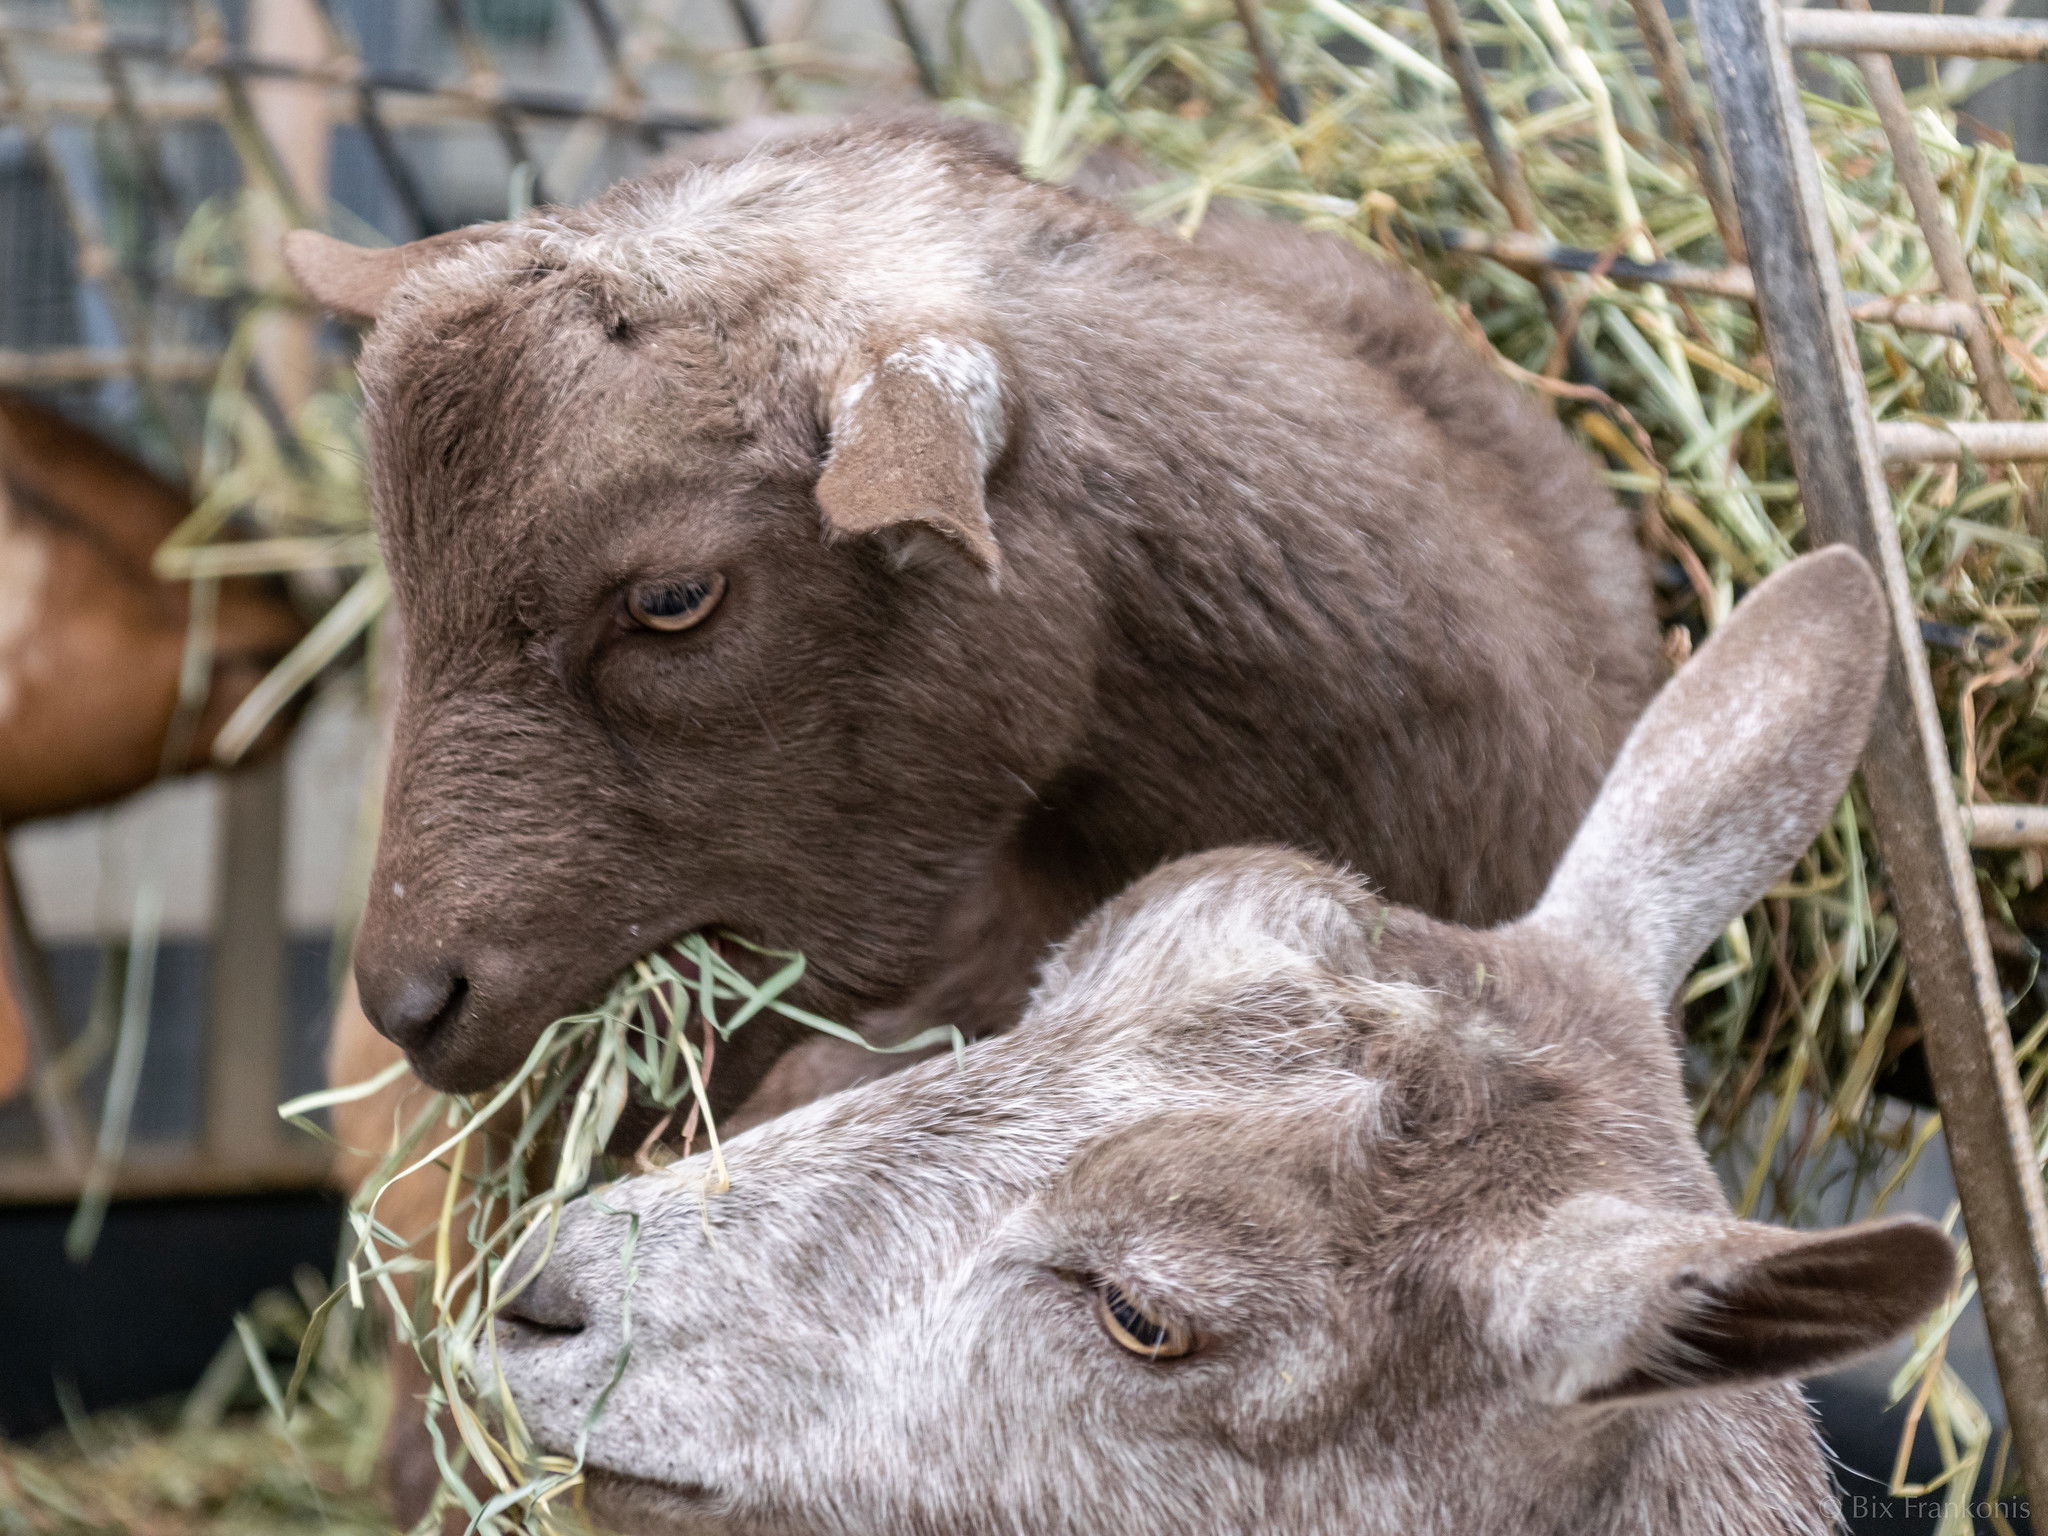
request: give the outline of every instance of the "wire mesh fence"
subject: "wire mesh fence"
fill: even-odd
[[[16,0],[0,11],[0,218],[6,278],[0,309],[0,375],[19,384],[101,389],[109,416],[140,415],[160,452],[197,441],[193,392],[243,290],[194,292],[178,280],[179,239],[203,208],[242,196],[268,202],[290,223],[327,222],[399,241],[504,212],[508,194],[529,202],[580,197],[632,170],[674,138],[739,112],[837,105],[939,86],[931,44],[905,0],[887,0],[871,15],[805,6],[767,16],[750,0],[615,9],[604,0],[425,0],[395,4],[266,0],[239,6],[147,0],[53,4]],[[274,280],[274,270],[255,261],[249,278]]]

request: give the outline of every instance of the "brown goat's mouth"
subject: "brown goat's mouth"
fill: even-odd
[[[727,924],[711,921],[680,928],[668,938],[644,951],[620,969],[628,973],[642,957],[657,958],[674,967],[689,985],[696,986],[702,979],[701,970],[688,952],[686,941],[695,936],[701,936],[707,946],[722,960],[739,966],[748,955],[748,943],[734,935]],[[687,1015],[689,1008],[679,1006],[679,1015]],[[615,975],[607,981],[606,987],[619,978]],[[689,1003],[686,998],[677,1000],[681,1005]],[[592,1007],[602,1001],[601,995]]]
[[[713,921],[686,927],[646,952],[672,965],[685,982],[683,995],[672,999],[674,1010],[672,1028],[699,1044],[712,1030],[698,1019],[692,988],[702,979],[700,969],[687,951],[684,941],[697,934],[720,959],[739,967],[750,957],[750,941],[734,933],[730,925]],[[651,1140],[678,1135],[679,1112],[666,1112],[635,1090],[623,1110],[606,1149],[612,1156],[622,1158],[644,1156]],[[705,1082],[709,1087],[716,1078],[715,1063],[722,1044],[716,1039],[711,1040]],[[746,1027],[767,1026],[769,1019],[755,1019]]]
[[[684,941],[694,935],[701,935],[707,946],[722,959],[734,963],[737,954],[745,953],[745,946],[736,940],[728,924],[709,922],[680,930],[660,946],[657,951],[680,971],[694,980],[698,978],[698,968],[684,949]]]
[[[679,927],[671,936],[653,945],[642,945],[592,980],[585,994],[571,994],[557,1000],[549,1014],[534,1014],[522,1020],[520,1054],[477,1061],[472,1041],[459,1040],[448,1026],[458,1022],[473,998],[467,984],[457,988],[424,1037],[420,1049],[407,1049],[415,1071],[435,1085],[469,1093],[500,1084],[517,1070],[531,1046],[552,1022],[600,1008],[616,984],[642,959],[657,955],[694,984],[700,977],[683,944],[692,934],[701,934],[720,956],[729,959],[745,948],[720,938],[724,924],[701,922]]]

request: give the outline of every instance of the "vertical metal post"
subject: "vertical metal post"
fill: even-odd
[[[1855,546],[1881,574],[1893,618],[1893,655],[1862,775],[1876,823],[2019,1464],[2036,1501],[2048,1500],[2048,1304],[2036,1244],[2042,1192],[2010,1037],[1953,789],[1947,754],[1821,196],[1821,185],[1775,0],[1715,0],[1694,12],[1727,142],[1764,327],[1811,538]]]
[[[1724,155],[1713,129],[1695,102],[1690,71],[1663,0],[1630,0],[1638,28],[1662,91],[1665,107],[1674,128],[1693,161],[1703,195],[1707,198],[1729,260],[1740,263],[1747,260]]]
[[[1893,155],[1895,180],[1905,188],[1946,298],[1963,306],[1968,318],[1963,339],[1973,368],[1975,388],[1990,414],[1996,419],[2020,421],[2024,417],[2005,372],[2005,359],[1978,295],[1959,234],[1942,202],[1938,181],[1915,132],[1910,107],[1889,54],[1865,51],[1854,56]],[[1868,11],[1868,0],[1852,0],[1841,8]]]
[[[282,1094],[285,1020],[284,815],[284,768],[281,759],[221,774],[216,898],[210,974],[211,1020],[207,1039],[204,1149],[209,1160],[255,1174],[275,1161],[282,1137],[275,1107]]]
[[[204,1145],[208,1158],[255,1176],[277,1162],[282,1138],[274,1107],[282,1093],[287,931],[284,908],[285,774],[281,759],[222,775],[220,800]],[[268,80],[250,84],[245,97],[257,139],[255,161],[245,163],[245,178],[271,181],[278,207],[254,226],[247,251],[252,271],[276,277],[282,226],[275,217],[318,216],[324,206],[329,146],[328,87],[299,80]],[[264,378],[278,396],[280,443],[296,447],[290,420],[310,395],[318,368],[318,324],[308,315],[265,316],[255,345]],[[331,39],[314,0],[266,0],[251,13],[251,48],[262,55],[312,67],[324,63]]]
[[[921,93],[929,99],[940,99],[944,93],[928,47],[917,24],[909,11],[907,0],[884,0],[899,39],[907,50]]]
[[[1290,123],[1298,126],[1304,121],[1304,111],[1299,93],[1280,67],[1278,51],[1258,0],[1234,0],[1254,63],[1255,71],[1261,91],[1278,113]]]
[[[1053,7],[1068,37],[1076,64],[1085,80],[1100,91],[1106,89],[1109,82],[1098,48],[1075,0],[1052,0]]]
[[[1508,140],[1486,95],[1484,70],[1466,32],[1456,0],[1426,0],[1442,59],[1457,83],[1461,101],[1488,170],[1488,183],[1519,234],[1548,239],[1518,151]],[[1578,337],[1575,312],[1555,271],[1539,271],[1534,279],[1560,342],[1567,350],[1575,377],[1591,382],[1597,374]]]
[[[246,258],[256,279],[284,285],[279,247],[283,234],[292,224],[323,220],[330,144],[328,88],[318,83],[284,79],[249,81],[244,90],[255,138],[243,163],[245,188],[270,192],[275,202],[260,204],[246,244]],[[265,315],[255,345],[264,373],[288,418],[297,412],[311,392],[318,368],[319,323],[310,315],[279,314]],[[250,20],[252,52],[313,68],[326,62],[330,38],[322,14],[312,0],[267,0],[253,9]]]

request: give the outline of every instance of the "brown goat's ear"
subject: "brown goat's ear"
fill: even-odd
[[[285,266],[296,284],[315,303],[339,317],[365,325],[374,324],[390,293],[410,272],[495,232],[497,224],[471,226],[388,248],[362,248],[313,230],[294,230],[283,236],[282,251]]]
[[[816,493],[829,537],[850,537],[892,530],[911,536],[903,551],[937,540],[967,556],[993,579],[1000,571],[1001,555],[985,502],[985,476],[1004,445],[1005,431],[1001,369],[994,351],[983,342],[954,335],[927,334],[872,353],[858,372],[838,389],[829,410],[830,450]]]
[[[1577,941],[1610,961],[1659,1007],[1668,1002],[1699,953],[1733,918],[1753,903],[1810,843],[1840,797],[1868,736],[1891,642],[1886,606],[1877,581],[1859,555],[1835,546],[1796,560],[1760,585],[1656,698],[1633,730],[1537,908],[1523,925]]]

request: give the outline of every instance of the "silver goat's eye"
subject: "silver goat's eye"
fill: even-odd
[[[679,632],[704,621],[717,606],[725,591],[726,581],[721,573],[638,584],[628,591],[624,602],[628,616],[638,627],[661,632]]]
[[[1155,1360],[1184,1356],[1192,1350],[1195,1342],[1192,1332],[1186,1325],[1156,1316],[1138,1305],[1122,1288],[1108,1280],[1097,1280],[1094,1284],[1097,1320],[1114,1343],[1130,1353]]]

